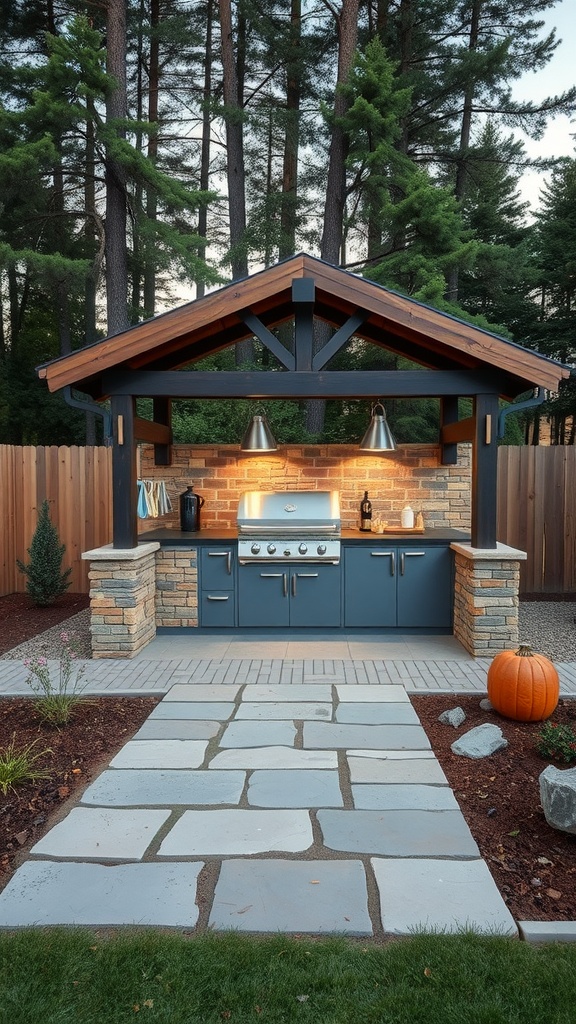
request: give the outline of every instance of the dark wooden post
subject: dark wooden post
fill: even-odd
[[[445,396],[441,398],[440,409],[440,430],[447,425],[458,421],[458,396]],[[458,460],[457,443],[442,443],[441,462],[442,465],[456,465]]]
[[[499,408],[498,395],[475,395],[474,402],[474,418],[475,424],[472,454],[471,541],[473,547],[485,549],[496,549],[497,543],[497,426]]]
[[[153,420],[158,423],[171,427],[171,400],[168,398],[153,398]],[[154,444],[154,457],[155,465],[164,466],[169,466],[172,462],[172,448],[171,444]]]
[[[313,345],[313,315],[315,296],[315,285],[314,280],[307,278],[292,280],[292,299],[294,306],[295,328],[295,369],[301,371],[310,371],[312,367]]]
[[[137,486],[136,449],[134,429],[134,417],[135,403],[132,395],[119,395],[111,397],[111,407],[113,427],[113,453],[112,457],[113,491],[113,548],[129,549],[137,547],[138,541],[137,518]]]

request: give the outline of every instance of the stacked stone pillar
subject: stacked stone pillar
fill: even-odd
[[[109,545],[83,553],[82,558],[90,562],[89,578],[90,584],[92,650],[92,658],[132,658],[155,637],[156,629],[155,619],[156,553],[160,546],[157,542],[148,542],[129,549],[116,549]]]
[[[518,625],[520,561],[527,559],[526,552],[498,543],[496,549],[475,549],[468,543],[451,543],[455,559],[454,635],[474,657],[491,657],[504,650],[514,648],[519,642]]]

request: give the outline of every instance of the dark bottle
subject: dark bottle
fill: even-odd
[[[372,509],[372,505],[368,497],[368,492],[364,491],[364,497],[360,505],[360,531],[371,532]]]

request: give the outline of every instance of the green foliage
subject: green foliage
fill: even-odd
[[[0,791],[5,797],[9,789],[13,789],[16,785],[49,777],[49,770],[35,767],[35,763],[46,754],[49,750],[33,753],[31,752],[39,740],[34,741],[25,747],[17,747],[14,733],[11,743],[5,749],[0,749]]]
[[[41,655],[25,659],[24,663],[30,672],[26,682],[36,695],[34,705],[38,714],[42,721],[58,728],[67,725],[75,710],[80,706],[90,703],[90,699],[81,694],[81,682],[86,666],[78,661],[77,649],[73,637],[63,630],[60,634],[61,649],[58,664],[52,674],[47,658]]]
[[[571,726],[547,721],[541,727],[537,735],[536,748],[540,756],[565,763],[571,763],[576,761],[576,732]]]
[[[57,531],[50,517],[48,500],[46,499],[41,505],[36,529],[28,553],[31,561],[27,564],[17,560],[18,569],[27,576],[27,591],[37,605],[46,606],[54,603],[55,599],[67,590],[71,583],[67,581],[72,570],[71,566],[62,573],[61,566],[65,545],[60,545]]]
[[[260,938],[232,934],[170,935],[153,929],[106,934],[77,929],[29,928],[0,933],[0,981],[4,1019],[12,1024],[28,1024],[32,1021],[121,1024],[136,1017],[162,1024],[220,1024],[225,1019],[237,1024],[251,1024],[259,1018],[271,1024],[362,1024],[374,1022],[401,1024],[520,1024],[566,1024],[573,1019],[574,975],[576,968],[576,947],[568,942],[537,946],[499,936],[420,934],[390,942],[279,936]]]

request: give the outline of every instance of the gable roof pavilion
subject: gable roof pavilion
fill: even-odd
[[[571,370],[560,363],[308,255],[301,253],[269,268],[39,367],[37,372],[51,391],[72,386],[99,401],[110,398],[113,424],[113,546],[120,549],[137,546],[136,471],[136,440],[154,442],[158,465],[170,462],[170,398],[363,398],[440,397],[442,401],[441,439],[444,464],[456,462],[456,442],[473,441],[472,542],[476,548],[496,547],[496,429],[499,397],[512,398],[533,387],[554,391]],[[180,368],[250,337],[257,337],[278,359],[283,371],[205,371],[183,372]],[[353,335],[407,357],[423,368],[405,371],[326,371],[328,361]],[[336,332],[318,353],[313,352],[313,323],[315,318],[330,324]],[[289,351],[272,332],[273,328],[294,320],[294,351]],[[153,422],[135,416],[135,397],[146,396],[154,398]],[[458,421],[458,397],[473,397],[473,416]]]

